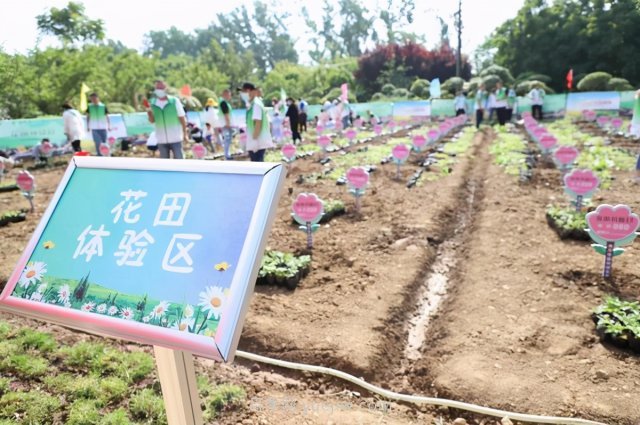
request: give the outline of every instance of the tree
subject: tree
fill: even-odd
[[[380,10],[379,18],[383,23],[386,29],[387,43],[391,44],[404,41],[403,39],[398,37],[402,33],[401,28],[406,24],[411,24],[413,21],[413,15],[415,8],[415,4],[413,0],[386,0],[384,5]]]
[[[104,23],[101,19],[93,20],[86,16],[83,4],[70,1],[65,8],[51,8],[48,12],[36,17],[37,25],[38,29],[41,34],[51,35],[60,39],[64,45],[69,45],[81,41],[85,42],[90,41],[94,42],[103,40],[105,35],[104,30]]]

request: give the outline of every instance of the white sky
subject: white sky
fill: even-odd
[[[176,1],[140,0],[79,0],[84,4],[87,15],[92,19],[101,18],[105,23],[107,38],[119,40],[129,47],[142,49],[144,34],[152,30],[164,30],[174,26],[184,31],[205,27],[214,19],[216,13],[226,13],[238,6],[252,4],[252,0],[180,0]],[[23,0],[13,5],[10,12],[0,14],[0,46],[8,53],[18,52],[23,53],[36,45],[37,30],[35,16],[42,13],[51,7],[64,7],[69,0]],[[463,52],[470,55],[492,30],[506,20],[516,15],[525,0],[493,0],[489,2],[474,0],[463,0]],[[440,26],[435,16],[441,15],[449,24],[450,38],[453,48],[456,42],[452,16],[457,7],[458,0],[416,0],[415,22],[409,29],[426,37],[428,47],[433,47],[439,40]],[[301,20],[293,23],[289,29],[290,35],[297,40],[297,48],[305,50],[306,27]],[[306,4],[311,16],[322,16],[322,0],[300,0],[292,3],[299,7]],[[374,9],[378,0],[371,0],[364,2],[370,10]]]

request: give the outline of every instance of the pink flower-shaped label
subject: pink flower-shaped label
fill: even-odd
[[[640,221],[637,215],[631,212],[630,208],[625,205],[621,205],[613,206],[605,204],[599,206],[596,210],[587,214],[586,218],[589,229],[600,238],[607,241],[614,242],[623,240],[627,238],[637,231]]]
[[[288,143],[290,144],[286,144],[283,146],[281,151],[283,156],[289,161],[294,158],[295,158],[297,151],[297,149],[295,145]]]
[[[392,120],[391,120],[387,122],[387,127],[391,130],[392,130],[396,127],[397,123]]]
[[[439,130],[441,134],[446,134],[450,129],[449,125],[447,123],[443,123],[439,125]]]
[[[373,116],[370,120],[371,125],[375,125],[374,126],[378,124],[378,122],[376,118],[374,117]]]
[[[440,136],[440,131],[436,129],[432,129],[428,131],[427,136],[429,140],[433,142],[437,140]]]
[[[419,150],[423,148],[426,145],[427,141],[426,137],[422,135],[414,135],[412,139],[412,143],[414,147],[415,147]]]
[[[404,144],[397,144],[392,150],[392,155],[395,160],[399,162],[404,162],[408,158],[410,154],[410,150],[408,146]]]
[[[363,120],[359,118],[353,122],[353,125],[357,128],[361,128],[363,125]]]
[[[595,111],[589,110],[585,110],[587,111],[583,111],[583,116],[586,121],[595,121],[597,117],[597,115]]]
[[[599,184],[599,179],[592,170],[573,170],[572,172],[564,176],[564,181],[566,188],[578,195],[581,196],[596,190]]]
[[[554,157],[560,164],[564,165],[568,165],[574,162],[579,155],[579,151],[575,147],[567,146],[563,146],[554,151]]]
[[[539,139],[540,138],[547,134],[548,134],[547,129],[543,127],[539,127],[539,126],[532,130],[532,132],[533,136]]]
[[[108,138],[107,141],[109,145],[109,146],[113,147],[114,146],[116,141],[115,137],[112,136]]]
[[[597,118],[597,124],[602,127],[603,127],[610,123],[611,119],[611,117],[606,115],[602,115]]]
[[[329,136],[323,135],[319,137],[318,136],[317,142],[319,146],[323,149],[326,149],[331,143],[331,139]]]
[[[345,136],[348,140],[352,141],[356,138],[357,134],[357,131],[353,129],[350,129],[345,132]]]
[[[102,156],[109,156],[110,154],[110,149],[108,145],[104,143],[101,143],[99,147],[99,151]]]
[[[341,121],[337,121],[335,124],[335,129],[339,131],[343,129],[343,125]]]
[[[610,125],[613,129],[617,131],[618,130],[623,126],[623,121],[621,118],[617,117],[618,118],[613,118],[610,123]]]
[[[359,190],[365,188],[369,182],[369,174],[364,167],[352,167],[347,171],[346,176],[349,185],[354,188]]]
[[[540,145],[546,150],[550,150],[557,144],[557,140],[554,136],[546,134],[539,139]]]
[[[16,183],[19,188],[24,192],[30,192],[34,189],[35,181],[33,176],[27,171],[24,170],[19,172],[18,176],[16,178]]]
[[[382,132],[383,129],[381,125],[377,124],[375,124],[373,128],[375,134],[379,136]]]
[[[323,213],[323,203],[314,193],[300,193],[292,205],[292,212],[303,221],[312,223],[317,221]]]
[[[316,130],[317,134],[321,134],[323,133],[325,128],[323,127],[325,126],[319,125],[316,128]]]
[[[192,149],[193,156],[198,159],[202,159],[205,157],[206,153],[206,149],[203,145],[198,143],[193,146]]]

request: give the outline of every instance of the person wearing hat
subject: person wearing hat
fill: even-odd
[[[74,152],[79,152],[81,149],[81,142],[84,132],[84,127],[82,115],[70,105],[71,104],[67,102],[62,105],[63,111],[63,116],[64,133],[71,144]]]
[[[108,108],[101,102],[96,92],[90,94],[90,103],[86,112],[87,114],[87,130],[91,132],[96,149],[96,155],[101,156],[100,150],[99,148],[101,144],[106,143],[107,139],[107,131],[110,130],[110,123],[108,115]]]
[[[241,98],[248,106],[246,114],[246,129],[247,133],[246,142],[246,148],[252,162],[264,162],[264,156],[267,148],[274,147],[269,126],[268,116],[262,100],[259,96],[259,92],[256,86],[246,81],[239,89]]]
[[[173,96],[169,96],[166,91],[167,87],[163,80],[156,80],[154,92],[155,97],[150,102],[144,98],[143,104],[146,108],[149,122],[155,125],[155,134],[160,158],[170,158],[170,152],[173,152],[173,159],[183,159],[182,144],[188,142],[189,136],[187,128],[186,113],[182,104],[178,98]]]

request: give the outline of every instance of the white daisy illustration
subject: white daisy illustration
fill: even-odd
[[[95,307],[95,303],[91,302],[86,302],[81,308],[82,311],[87,312],[92,312]]]
[[[62,285],[58,290],[58,301],[66,306],[69,302],[70,294],[70,289],[68,285]]]
[[[123,308],[121,312],[121,318],[126,319],[124,320],[129,320],[133,319],[134,314],[131,308]]]
[[[223,303],[225,296],[222,288],[216,286],[206,287],[205,291],[199,294],[200,303],[198,305],[202,307],[203,311],[207,312],[209,318],[213,317],[219,319],[220,315],[222,311]]]
[[[102,314],[106,313],[107,309],[107,305],[103,303],[97,306],[96,311],[101,314]]]
[[[34,301],[41,302],[43,297],[43,294],[39,292],[35,292],[30,296],[30,300]]]
[[[45,263],[41,262],[33,262],[27,264],[21,276],[19,283],[23,288],[27,288],[33,283],[42,279],[43,276],[47,271]]]
[[[142,319],[143,323],[148,323],[150,321],[150,317],[148,316],[144,316]]]
[[[164,316],[170,305],[170,303],[166,301],[161,301],[149,314],[152,319],[156,318],[160,318]]]
[[[48,284],[47,283],[43,283],[39,285],[37,289],[37,292],[42,293],[44,293],[46,290],[48,286]]]
[[[108,315],[114,316],[115,315],[118,313],[118,308],[115,306],[111,306],[110,308],[109,306],[108,312],[107,310]]]
[[[187,304],[184,309],[183,314],[185,318],[189,318],[193,317],[194,312],[194,308],[189,304]]]
[[[189,328],[193,327],[194,323],[194,319],[192,318],[183,318],[180,322],[176,323],[172,328],[180,331],[187,332],[189,332]]]

